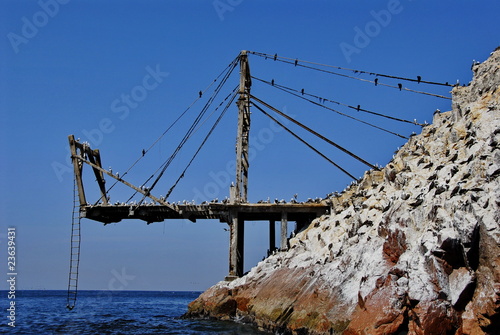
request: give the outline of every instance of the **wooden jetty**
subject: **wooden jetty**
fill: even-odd
[[[236,180],[229,189],[229,200],[223,203],[213,202],[201,204],[180,204],[170,203],[161,198],[154,197],[148,189],[134,186],[121,178],[102,168],[99,150],[91,149],[89,145],[75,140],[73,135],[68,136],[74,170],[79,206],[79,213],[80,217],[102,222],[106,224],[117,222],[127,219],[139,219],[148,223],[159,222],[170,219],[186,219],[194,221],[201,219],[217,219],[228,224],[230,228],[229,255],[229,273],[225,280],[232,280],[243,275],[244,245],[244,222],[249,221],[269,221],[269,251],[275,251],[275,222],[281,222],[280,245],[281,250],[287,249],[287,227],[289,221],[296,222],[296,231],[300,230],[309,224],[312,220],[330,212],[331,208],[330,203],[326,201],[299,203],[294,202],[258,203],[248,203],[247,197],[248,191],[249,145],[250,117],[250,98],[251,76],[246,51],[242,51],[239,57],[240,69],[239,97],[237,102],[238,108],[238,129],[236,143]],[[105,185],[105,174],[119,182],[124,184],[152,200],[152,204],[146,204],[142,201],[138,204],[110,204]],[[101,199],[99,204],[91,205],[87,202],[82,177],[83,165],[91,166],[101,193]],[[79,237],[71,247],[79,254]]]

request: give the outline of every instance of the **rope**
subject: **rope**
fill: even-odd
[[[420,94],[432,96],[445,99],[451,100],[452,98],[441,95],[426,92],[422,91],[413,90],[402,86],[402,84],[398,84],[397,86],[387,84],[379,82],[377,77],[374,81],[370,80],[347,75],[335,72],[317,68],[310,66],[298,63],[298,60],[294,61],[295,62],[288,61],[283,57],[278,57],[275,54],[272,58],[281,62],[310,69],[317,71],[326,73],[347,78],[375,84],[375,86],[384,86],[406,91]],[[249,52],[258,56],[267,58],[271,58],[271,55],[253,52]],[[391,78],[395,78],[402,79],[410,81],[415,81],[408,78],[398,77],[386,75],[382,75],[380,76]],[[372,72],[368,72],[356,70],[351,70],[360,73],[368,73],[374,75],[379,75]],[[452,85],[446,84],[441,84],[439,85],[450,86]],[[348,70],[344,68],[334,67],[339,69]],[[432,83],[431,81],[426,83]],[[439,84],[438,82],[433,84]]]
[[[382,131],[386,132],[404,139],[408,139],[408,138],[402,135],[383,128],[362,120],[341,112],[335,109],[331,108],[312,100],[306,98],[298,94],[292,93],[293,92],[284,91],[294,96],[302,99],[316,105],[334,112],[338,114],[354,120],[372,127]]]
[[[228,97],[232,95],[231,99],[229,101],[226,106],[221,113],[208,133],[195,153],[187,165],[178,178],[174,184],[169,190],[164,200],[168,199],[168,198],[181,179],[184,177],[187,170],[191,165],[194,160],[210,136],[213,132],[228,109],[236,97],[237,93],[238,85],[229,96],[213,111],[215,112],[228,98]]]
[[[169,126],[147,149],[143,150],[141,155],[125,172],[122,176],[123,177],[128,174],[131,169],[161,140],[173,127],[202,97],[219,79],[222,75],[228,71],[232,72],[237,64],[239,60],[239,56],[234,58],[231,62],[205,89],[199,92],[197,97]],[[107,195],[111,189],[119,182],[115,181],[108,189],[106,192]],[[100,201],[98,200],[94,205],[95,205]]]
[[[290,93],[289,91],[300,93],[304,95],[312,97],[324,102],[326,101],[350,108],[359,112],[363,112],[374,115],[401,122],[413,124],[414,125],[425,126],[425,124],[418,123],[415,121],[411,121],[394,117],[380,113],[375,112],[365,109],[361,108],[360,105],[354,106],[346,104],[333,100],[325,98],[312,94],[305,92],[303,89],[299,91],[299,90],[288,87],[281,85],[275,83],[274,80],[270,82],[262,79],[258,78],[252,76],[252,79],[259,81],[281,90]]]
[[[360,70],[352,69],[336,66],[324,64],[308,61],[290,58],[281,56],[265,54],[266,53],[253,52],[249,51],[247,52],[261,57],[268,58],[275,57],[279,60],[280,59],[293,60],[294,64],[299,65],[299,62],[328,67],[334,68],[340,70],[351,71],[355,73],[359,73],[373,75],[381,77],[385,77],[395,79],[403,80],[413,82],[429,84],[436,85],[452,87],[448,82],[444,83],[428,81],[422,80],[420,76],[417,76],[417,79],[408,78],[371,72]]]
[[[378,168],[360,157],[351,152],[320,134],[308,127],[292,118],[286,114],[273,107],[252,95],[249,96],[253,99],[256,100],[275,112],[304,129],[326,142],[366,165],[373,169],[378,170]]]
[[[351,178],[356,180],[356,177],[355,177],[346,170],[334,162],[325,155],[315,148],[292,131],[283,124],[276,119],[270,115],[257,105],[253,102],[253,106],[263,113],[265,115],[275,122],[289,133],[307,146],[311,149],[330,163],[339,169]]]
[[[237,61],[233,61],[232,65],[226,73],[221,81],[214,91],[214,92],[209,99],[196,118],[172,154],[142,185],[144,187],[160,170],[160,172],[152,184],[148,189],[148,193],[155,187],[165,172],[179,152],[183,146],[192,135],[197,126],[200,122],[203,117],[224,85],[234,69],[238,63]],[[129,198],[128,202],[134,197],[137,192],[136,192]],[[145,198],[144,196],[139,203],[140,204]]]

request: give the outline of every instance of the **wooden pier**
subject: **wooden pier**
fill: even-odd
[[[223,203],[213,202],[201,204],[178,204],[168,202],[164,199],[153,196],[148,188],[135,186],[109,171],[102,168],[99,150],[91,149],[88,143],[81,143],[70,134],[69,140],[78,196],[80,217],[102,222],[106,224],[117,222],[127,219],[139,219],[148,223],[159,222],[170,219],[187,219],[193,221],[200,219],[215,219],[228,224],[230,229],[229,254],[229,273],[225,280],[232,280],[243,275],[244,243],[244,221],[264,221],[269,223],[269,252],[275,251],[275,222],[281,222],[280,241],[279,249],[287,250],[288,221],[296,222],[296,231],[300,230],[312,222],[312,220],[330,212],[331,208],[329,201],[311,201],[304,203],[291,202],[261,203],[248,203],[247,195],[248,185],[250,116],[250,95],[251,79],[246,50],[242,51],[239,57],[240,69],[240,79],[238,104],[238,130],[236,142],[236,180],[229,189],[229,199]],[[139,203],[121,204],[111,204],[109,200],[108,191],[105,186],[106,182],[104,176],[108,176],[142,194],[143,198]],[[86,199],[82,176],[83,165],[89,165],[92,169],[101,193],[100,202],[95,205],[90,205]],[[145,197],[153,201],[149,205],[144,202]],[[74,248],[79,252],[79,239]]]
[[[171,205],[175,210],[162,205],[111,205],[81,206],[81,213],[82,217],[107,224],[128,219],[139,219],[148,223],[159,222],[170,219],[185,219],[195,222],[200,219],[216,219],[229,225],[230,229],[229,264],[229,273],[225,280],[231,280],[239,277],[243,274],[244,256],[244,222],[249,221],[269,221],[269,252],[276,250],[275,239],[276,239],[275,222],[281,222],[279,250],[287,250],[288,228],[288,222],[296,222],[296,231],[300,231],[315,219],[330,212],[330,205],[321,202],[317,203],[251,204],[253,203],[237,204],[212,203],[200,205]]]

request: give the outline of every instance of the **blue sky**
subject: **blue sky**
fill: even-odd
[[[369,1],[261,1],[239,0],[201,1],[101,1],[56,0],[22,1],[5,0],[0,3],[0,110],[1,114],[0,209],[0,269],[7,274],[7,227],[16,227],[18,289],[67,289],[73,182],[68,159],[67,135],[72,134],[100,149],[104,166],[120,173],[126,170],[196,98],[243,49],[367,71],[440,82],[470,82],[472,60],[484,61],[500,43],[499,3],[495,2],[399,0]],[[106,225],[83,219],[80,289],[181,290],[202,290],[224,278],[228,271],[228,235],[225,224],[214,221],[171,221],[148,225],[137,220]],[[251,143],[255,151],[250,168],[249,197],[252,202],[269,197],[289,199],[297,192],[300,201],[343,190],[352,180],[253,109]],[[251,75],[340,102],[407,119],[430,122],[435,109],[450,110],[450,100],[409,93],[300,68],[250,55]],[[252,93],[374,164],[385,165],[404,140],[350,120],[255,81]],[[228,195],[228,178],[235,179],[231,166],[234,156],[237,108],[233,105],[171,196],[171,201],[223,198]],[[167,159],[205,102],[201,99],[126,177],[139,185]],[[215,112],[185,146],[156,188],[156,195],[164,195],[187,163],[216,118]],[[249,221],[246,226],[246,271],[264,257],[268,245],[266,223]],[[301,134],[356,177],[362,176],[366,167],[301,132]],[[420,127],[355,114],[351,114],[408,136]],[[405,87],[449,96],[449,88],[404,82]],[[236,70],[214,103],[218,104],[239,82]],[[126,201],[132,192],[117,186],[111,194],[111,201]],[[97,200],[98,194],[87,168],[88,198]],[[134,94],[136,98],[128,106],[122,98]],[[349,114],[353,110],[329,105]],[[380,80],[397,86],[398,81]],[[356,74],[359,78],[374,79]]]

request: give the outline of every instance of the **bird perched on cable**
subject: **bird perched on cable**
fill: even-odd
[[[379,85],[378,84],[378,78],[375,78],[374,81],[375,86]]]
[[[417,82],[420,83],[421,81],[421,76],[417,76]]]
[[[200,89],[199,94],[200,99],[201,98],[203,94],[203,93]]]
[[[401,92],[402,89],[402,84],[400,83],[398,83],[398,87]]]

